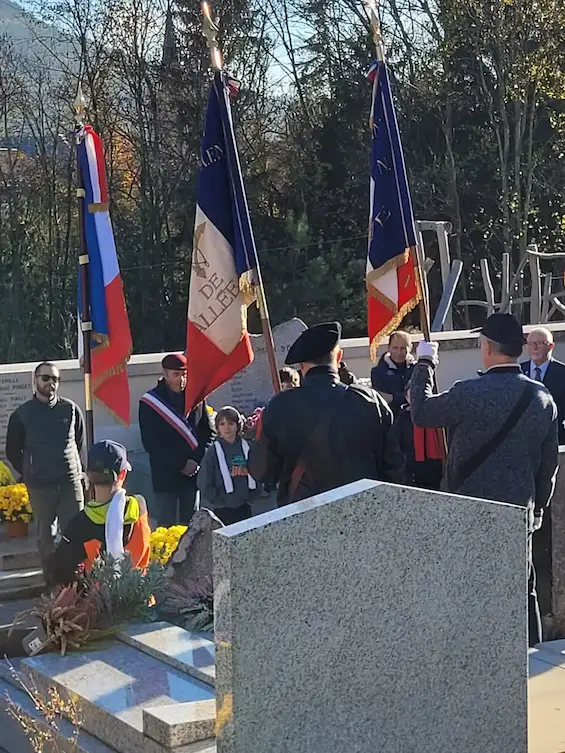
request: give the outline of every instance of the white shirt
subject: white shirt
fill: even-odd
[[[529,375],[531,379],[537,380],[536,369],[539,368],[541,375],[539,381],[543,382],[549,365],[551,361],[551,357],[542,364],[538,366],[530,359],[530,371]]]

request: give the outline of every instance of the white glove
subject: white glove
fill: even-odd
[[[539,512],[534,513],[534,515],[532,527],[532,533],[540,529],[541,529],[543,521],[543,511],[539,511]]]
[[[438,342],[428,342],[423,340],[419,342],[417,349],[417,356],[418,360],[423,359],[430,361],[435,365],[439,364],[438,351]]]

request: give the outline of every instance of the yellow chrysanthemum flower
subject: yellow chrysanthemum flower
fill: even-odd
[[[178,525],[168,528],[160,527],[151,533],[150,541],[151,547],[151,560],[162,564],[166,564],[176,548],[181,537],[187,531],[187,526]]]
[[[17,521],[30,522],[32,519],[32,512],[29,500],[28,490],[25,484],[19,483],[0,487],[0,512],[4,519],[8,521]]]
[[[0,461],[0,487],[4,487],[10,485],[15,485],[15,479],[12,473],[9,468],[4,462]]]

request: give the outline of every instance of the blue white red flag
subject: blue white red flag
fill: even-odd
[[[130,402],[127,363],[132,352],[132,343],[128,318],[109,210],[106,173],[102,142],[90,124],[81,129],[77,147],[79,168],[85,193],[84,204],[84,221],[86,248],[89,259],[89,288],[90,318],[92,322],[92,388],[94,396],[114,415],[125,424],[130,424]],[[83,318],[80,273],[79,276],[79,314],[81,320],[88,320],[88,312]],[[79,336],[79,356],[81,340]]]
[[[253,300],[252,289],[257,262],[256,251],[234,134],[229,97],[237,89],[236,82],[223,71],[215,74],[210,91],[202,144],[189,295],[186,350],[187,366],[186,409],[187,413],[214,390],[252,362],[254,356],[247,328],[247,306]]]
[[[413,257],[416,247],[415,224],[401,142],[386,64],[380,61],[373,64],[369,73],[369,79],[373,84],[372,104],[370,122],[372,137],[372,154],[370,192],[369,238],[366,280],[368,299],[368,325],[371,355],[374,361],[380,339],[396,329],[406,314],[416,306],[421,297],[419,282],[414,265]]]

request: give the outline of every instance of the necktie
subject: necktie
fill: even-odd
[[[535,380],[539,382],[542,382],[541,372],[541,368],[539,367],[535,367],[534,372],[535,376]]]

